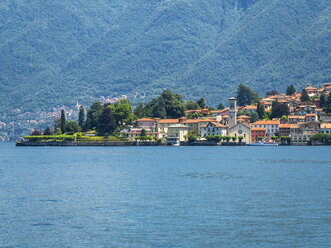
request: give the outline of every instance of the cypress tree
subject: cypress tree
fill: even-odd
[[[320,97],[320,103],[319,107],[322,108],[324,107],[327,101],[327,98],[325,93],[322,93]]]
[[[204,109],[206,106],[204,98],[200,98],[197,102],[197,104],[201,107],[199,108]]]
[[[60,126],[62,134],[63,133],[65,133],[66,129],[65,131],[66,127],[66,119],[64,109],[62,109],[61,112],[61,120],[60,124],[62,126]]]
[[[165,118],[167,114],[165,103],[163,96],[160,96],[157,101],[152,111],[154,117]]]
[[[304,88],[302,91],[301,99],[300,97],[301,102],[310,102],[310,98],[306,90]]]
[[[79,111],[78,124],[82,129],[84,124],[85,118],[85,111],[83,106],[80,106]]]
[[[286,91],[286,95],[291,95],[295,93],[296,91],[293,85],[289,85],[291,86],[288,86]]]
[[[84,123],[82,131],[83,130],[85,132],[87,132],[90,128],[90,117],[89,119],[88,115]]]
[[[265,115],[265,109],[264,105],[259,102],[257,104],[257,111],[259,118],[259,119],[263,119]]]

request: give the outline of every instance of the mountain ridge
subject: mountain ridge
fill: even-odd
[[[152,98],[166,88],[177,91],[189,100],[202,95],[213,106],[234,94],[238,85],[243,82],[261,93],[272,89],[283,90],[290,84],[301,87],[309,82],[317,84],[330,80],[330,22],[331,10],[326,0],[316,0],[306,1],[292,0],[287,2],[266,0],[229,0],[149,1],[145,0],[133,1],[115,1],[99,0],[92,3],[85,0],[54,2],[37,1],[23,2],[5,0],[0,6],[0,53],[3,59],[0,63],[0,104],[0,114],[18,108],[28,111],[46,110],[57,105],[73,105],[77,100],[87,105],[94,99],[101,95],[117,96],[123,94],[146,93],[148,98]]]

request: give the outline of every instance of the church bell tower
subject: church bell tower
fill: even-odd
[[[237,110],[236,99],[235,97],[231,97],[230,99],[229,97],[229,105],[230,103],[229,112],[229,127],[235,126],[237,123]]]

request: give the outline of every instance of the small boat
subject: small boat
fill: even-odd
[[[278,146],[278,143],[276,143],[272,141],[264,142],[266,141],[260,140],[262,141],[257,141],[254,143],[246,144],[249,146]]]

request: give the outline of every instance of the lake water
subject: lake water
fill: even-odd
[[[15,147],[13,143],[0,144],[0,247],[308,247],[331,247],[331,147]]]

